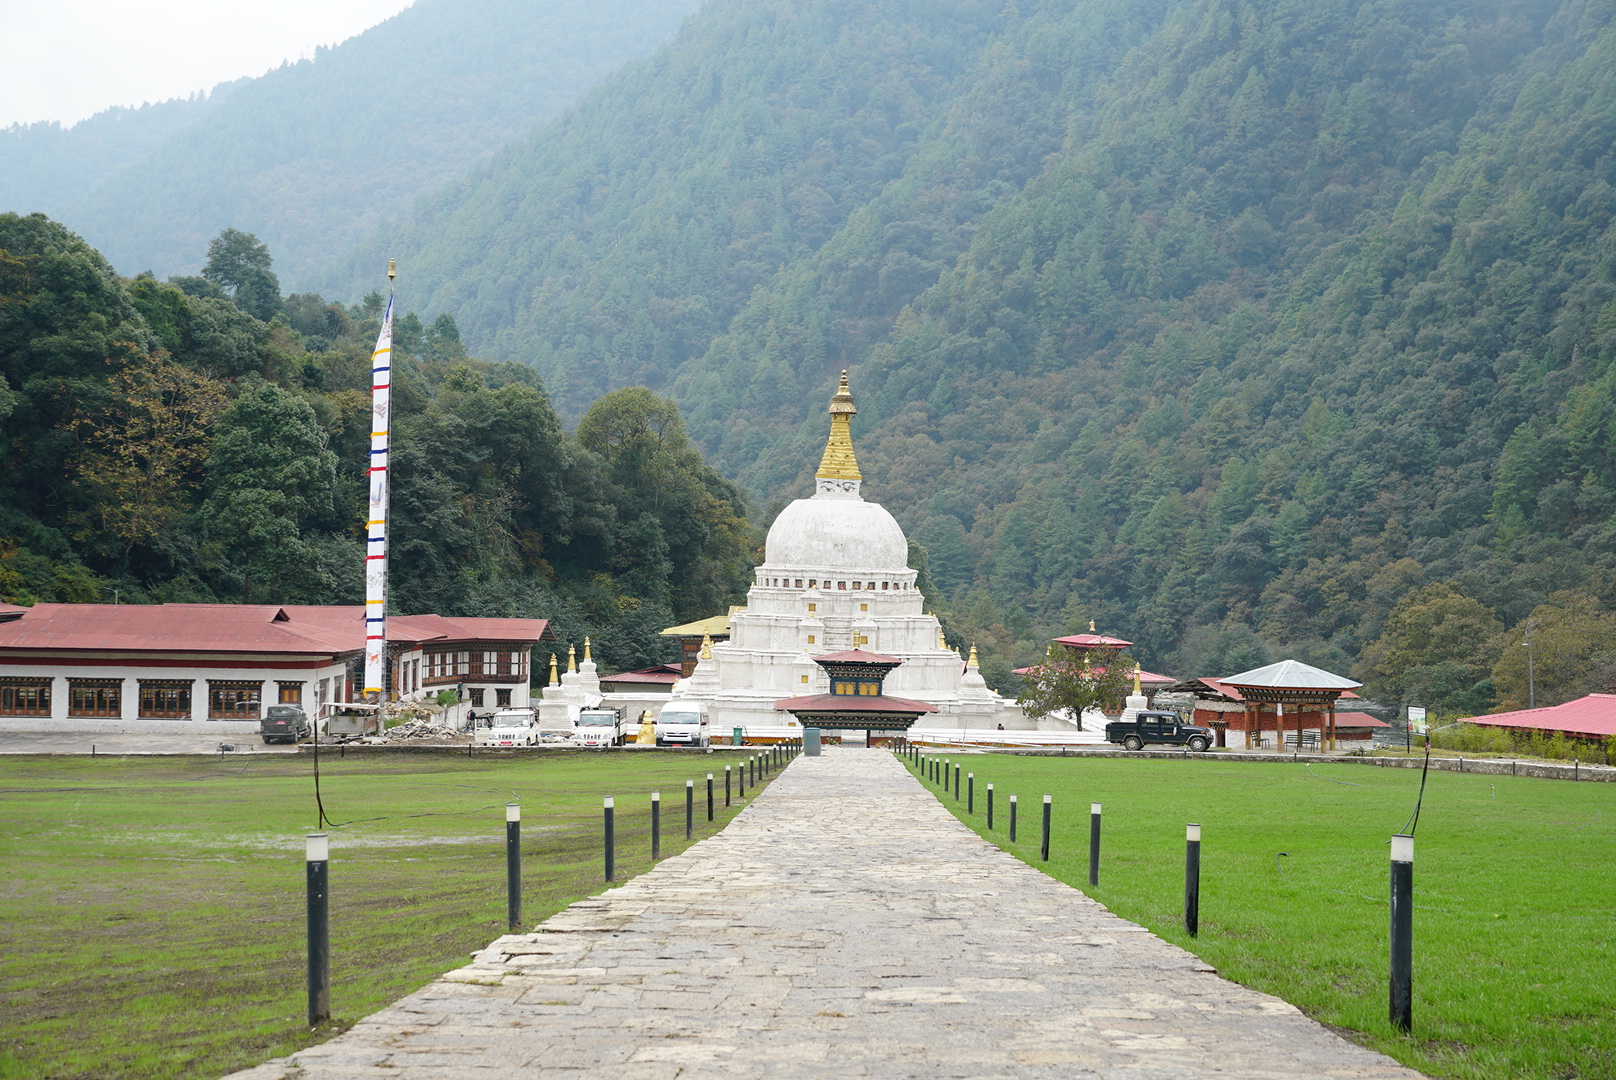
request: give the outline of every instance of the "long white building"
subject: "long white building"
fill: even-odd
[[[264,705],[279,703],[300,705],[312,716],[326,702],[359,700],[365,635],[363,606],[228,605],[224,604],[103,605],[42,603],[31,608],[0,606],[0,730],[130,733],[206,731],[227,734],[256,733]],[[463,702],[479,711],[529,704],[530,652],[538,641],[555,638],[546,620],[465,618],[418,615],[389,619],[389,700],[418,700],[454,688]]]

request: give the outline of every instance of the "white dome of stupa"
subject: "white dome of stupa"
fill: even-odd
[[[783,570],[798,569],[821,572],[856,569],[878,573],[901,573],[907,570],[907,542],[902,528],[882,505],[855,499],[818,497],[793,501],[778,516],[767,533],[765,560],[767,566]]]
[[[770,571],[847,572],[887,574],[908,572],[906,536],[892,515],[880,504],[863,501],[859,488],[862,480],[852,445],[849,421],[856,413],[845,371],[830,404],[831,432],[817,473],[815,496],[794,501],[779,514],[767,534],[764,564]]]

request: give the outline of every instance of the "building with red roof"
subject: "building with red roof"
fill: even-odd
[[[122,605],[41,603],[31,608],[0,610],[0,728],[35,730],[180,731],[186,722],[218,725],[209,729],[234,734],[256,731],[263,706],[271,703],[298,704],[312,715],[324,703],[353,700],[362,672],[365,630],[363,605],[317,606],[200,604]],[[529,705],[530,649],[540,641],[555,638],[546,620],[469,618],[417,615],[388,619],[389,696],[394,700],[419,700],[453,688],[475,709]]]
[[[1529,730],[1546,734],[1561,733],[1572,738],[1604,741],[1616,734],[1616,695],[1595,693],[1558,705],[1472,717],[1467,721],[1478,725]]]
[[[812,658],[829,677],[830,693],[806,695],[775,701],[774,709],[791,713],[803,726],[838,731],[864,731],[867,745],[875,731],[894,733],[907,731],[919,716],[940,711],[927,702],[889,696],[884,693],[884,678],[895,668],[903,664],[902,659],[855,648],[850,650]]]

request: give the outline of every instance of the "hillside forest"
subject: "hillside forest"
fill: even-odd
[[[372,351],[386,299],[377,291],[346,307],[309,293],[281,296],[270,253],[253,235],[227,229],[210,243],[202,275],[123,279],[84,241],[42,215],[0,217],[0,601],[361,604]],[[605,393],[567,433],[531,367],[468,357],[451,315],[424,322],[412,312],[395,319],[391,611],[550,618],[566,646],[592,636],[597,657],[616,668],[632,668],[672,658],[661,628],[723,608],[748,580],[753,541],[737,486],[701,462],[671,401],[640,388]]]
[[[945,3],[712,0],[652,58],[626,66],[567,114],[424,203],[387,238],[425,284],[424,310],[449,312],[482,355],[534,364],[566,417],[615,386],[645,385],[678,401],[706,458],[749,491],[762,519],[806,491],[835,370],[851,367],[866,495],[885,503],[923,547],[953,638],[978,644],[993,682],[1042,656],[1048,636],[1088,625],[1133,640],[1145,666],[1176,675],[1223,675],[1288,656],[1363,678],[1376,698],[1454,713],[1528,704],[1525,637],[1531,627],[1538,705],[1616,683],[1616,436],[1610,404],[1616,377],[1616,37],[1610,0],[1107,0],[949,0]],[[368,244],[332,271],[340,279],[383,254]]]
[[[109,110],[69,127],[43,122],[0,129],[0,211],[43,212],[70,225],[127,275],[151,269],[161,276],[199,271],[208,239],[229,226],[260,236],[275,252],[281,276],[294,286],[429,192],[541,122],[551,120],[626,60],[644,56],[672,35],[697,0],[417,0],[403,11],[353,38],[256,78],[244,78],[186,99]]]
[[[784,501],[807,493],[837,370],[851,369],[866,496],[888,505],[911,536],[952,642],[977,645],[992,684],[1013,689],[1012,668],[1041,659],[1048,638],[1096,623],[1156,672],[1217,676],[1289,656],[1361,678],[1382,704],[1420,703],[1447,715],[1561,700],[1616,685],[1616,0],[708,0],[659,48],[622,66],[560,115],[485,158],[467,156],[452,180],[364,236],[312,225],[323,266],[300,277],[341,305],[215,263],[199,278],[120,278],[66,232],[40,218],[14,218],[5,265],[9,561],[32,596],[86,581],[155,596],[334,596],[353,517],[357,362],[370,346],[376,268],[397,256],[418,318],[415,432],[422,495],[419,578],[401,561],[400,595],[422,608],[568,603],[602,629],[659,606],[673,616],[714,614],[736,599],[746,558],[738,490],[747,493],[753,541]],[[333,454],[333,487],[261,501],[264,529],[231,535],[230,452],[218,433],[261,416],[259,399],[309,408],[305,446]],[[149,369],[223,388],[173,433],[173,465],[139,464],[111,433],[154,423],[121,381]],[[697,527],[635,510],[640,465],[585,421],[602,408],[646,417],[673,402],[688,427],[632,420],[681,480]],[[281,172],[248,155],[265,122],[222,129],[187,183],[228,193]],[[548,426],[526,450],[500,445],[482,402],[521,402]],[[45,290],[31,260],[59,258],[96,269]],[[233,218],[185,241],[196,266],[223,226],[259,232]],[[284,506],[295,510],[299,559],[277,547]],[[475,53],[444,33],[444,79]],[[314,191],[309,220],[343,218]],[[253,465],[240,491],[272,491]],[[245,85],[206,113],[251,100]],[[702,528],[730,540],[696,551]],[[137,164],[119,183],[155,183]]]

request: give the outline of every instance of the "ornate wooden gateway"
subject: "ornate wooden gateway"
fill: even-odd
[[[886,696],[883,692],[883,681],[887,674],[902,663],[900,659],[858,649],[813,658],[829,676],[831,693],[795,697],[774,702],[774,709],[790,712],[803,726],[835,731],[864,730],[867,744],[875,732],[906,732],[920,715],[938,711],[936,707],[925,702]]]

